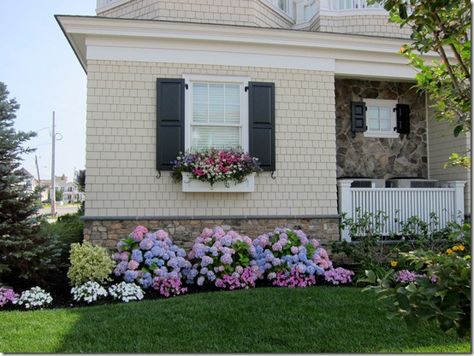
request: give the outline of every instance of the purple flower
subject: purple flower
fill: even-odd
[[[233,260],[230,254],[224,254],[220,259],[221,263],[229,265],[233,262]]]
[[[423,277],[423,275],[418,274],[414,272],[405,269],[400,271],[395,274],[395,281],[399,283],[406,283],[415,282],[417,278]]]
[[[133,270],[134,270],[138,269],[139,265],[138,261],[132,260],[128,262],[128,269]]]
[[[347,284],[352,282],[352,277],[355,273],[351,271],[340,267],[334,269],[332,268],[329,270],[324,272],[325,280],[330,283],[334,285],[345,284]]]
[[[142,240],[139,245],[142,250],[149,250],[153,247],[154,243],[152,239],[148,238],[146,238]]]

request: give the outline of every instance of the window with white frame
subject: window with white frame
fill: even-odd
[[[279,9],[287,14],[289,14],[290,11],[289,10],[290,7],[289,0],[266,0],[269,2]]]
[[[217,148],[235,148],[239,147],[248,152],[248,112],[247,95],[244,88],[248,83],[248,78],[222,77],[196,76],[184,76],[189,88],[186,92],[186,114],[185,145],[186,149],[200,150],[212,147]]]
[[[396,113],[394,110],[397,104],[397,100],[368,99],[364,99],[367,110],[366,111],[366,119],[367,131],[363,134],[368,137],[383,137],[394,138],[400,135],[393,129],[396,125]]]

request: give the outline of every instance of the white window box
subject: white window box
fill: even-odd
[[[191,178],[191,174],[183,171],[182,176],[182,192],[230,192],[228,193],[236,192],[253,192],[255,187],[255,173],[248,175],[244,181],[240,183],[230,182],[227,188],[223,182],[217,182],[212,186],[208,183],[197,180]]]

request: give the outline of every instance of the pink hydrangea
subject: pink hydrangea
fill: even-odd
[[[288,272],[281,272],[277,273],[272,283],[273,285],[283,287],[294,288],[298,287],[299,288],[304,288],[316,284],[316,279],[314,275],[309,276],[305,274],[298,272],[295,268]]]
[[[156,233],[156,238],[159,240],[164,240],[169,237],[169,235],[166,231],[159,229]]]
[[[153,281],[153,288],[159,292],[163,296],[167,298],[171,296],[174,296],[186,293],[188,288],[182,287],[182,283],[180,279],[176,278],[172,278],[164,279],[157,277]]]
[[[134,260],[130,260],[128,263],[128,267],[130,270],[134,270],[138,269],[139,265],[139,263],[138,262]]]
[[[351,271],[340,267],[334,269],[333,268],[329,269],[331,270],[325,271],[325,280],[330,283],[334,285],[345,284],[351,283],[352,281],[352,277],[355,273]]]
[[[138,242],[142,240],[145,234],[148,233],[148,229],[145,227],[140,225],[138,226],[137,226],[131,234],[131,236],[134,240]]]
[[[5,305],[9,303],[13,303],[18,299],[19,295],[15,293],[13,289],[1,287],[0,290],[0,307],[4,307]]]

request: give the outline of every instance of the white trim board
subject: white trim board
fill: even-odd
[[[336,75],[356,75],[376,78],[381,77],[406,80],[413,80],[415,73],[408,65],[406,59],[398,54],[399,49],[406,41],[398,39],[316,32],[221,25],[121,19],[86,17],[56,16],[59,22],[83,66],[87,69],[87,59],[121,60],[188,63],[218,65],[230,65],[319,70],[335,72]]]

